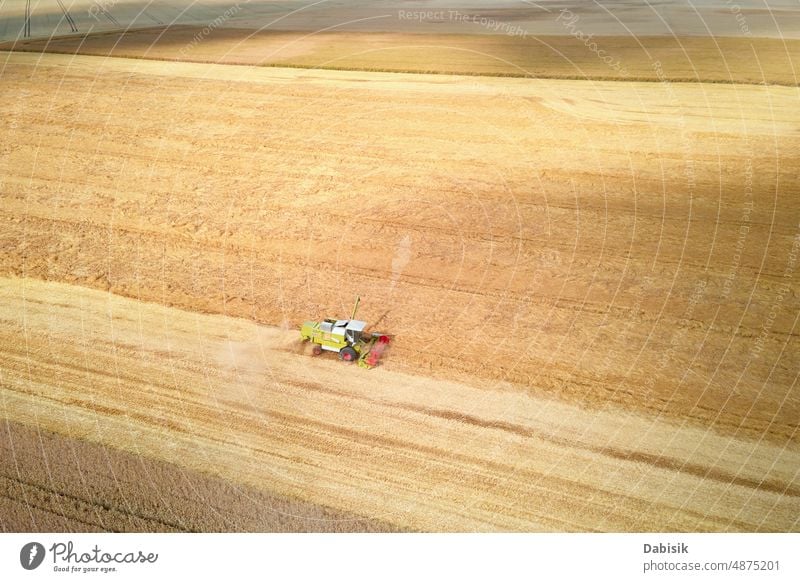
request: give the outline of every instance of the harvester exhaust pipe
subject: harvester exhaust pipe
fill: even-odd
[[[304,322],[300,330],[301,340],[310,341],[315,355],[320,354],[324,350],[337,352],[341,361],[356,362],[359,367],[370,368],[377,366],[383,354],[391,340],[391,336],[370,331],[365,333],[366,322],[355,320],[360,303],[360,297],[357,294],[350,320],[333,319],[329,318],[320,322],[310,321]]]

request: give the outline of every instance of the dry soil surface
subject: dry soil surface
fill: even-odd
[[[800,140],[797,87],[721,84],[540,80],[263,68],[81,56],[4,53],[0,94],[8,104],[0,113],[0,270],[2,281],[1,401],[5,418],[219,476],[224,479],[405,528],[441,530],[797,530],[799,510],[798,287]],[[396,337],[382,367],[371,372],[303,354],[294,330],[305,319],[347,315],[356,294],[363,296],[360,316]]]
[[[6,420],[0,428],[0,529],[5,532],[84,532],[107,531],[138,532],[203,532],[207,531],[254,532],[379,532],[398,531],[387,524],[289,498],[266,493],[260,488],[249,487],[170,463],[89,441]]]

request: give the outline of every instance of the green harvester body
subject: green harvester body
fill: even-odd
[[[326,319],[320,322],[306,321],[300,329],[300,333],[302,341],[308,341],[314,345],[314,355],[318,354],[324,351],[339,353],[339,358],[345,361],[356,361],[360,367],[371,368],[375,366],[383,353],[390,340],[387,334],[365,332],[366,322],[354,319],[361,299],[357,297],[351,318],[346,320]]]

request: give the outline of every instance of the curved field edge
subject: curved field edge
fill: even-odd
[[[800,40],[685,37],[597,37],[589,44],[572,36],[533,36],[521,38],[504,35],[475,35],[384,33],[265,31],[232,28],[215,29],[209,33],[200,27],[173,26],[55,37],[51,38],[0,43],[0,50],[121,57],[155,60],[329,70],[602,81],[756,84],[798,86],[800,79]]]

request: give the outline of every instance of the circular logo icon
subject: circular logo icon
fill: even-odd
[[[30,542],[23,546],[20,552],[20,562],[23,568],[27,570],[33,570],[40,566],[45,557],[45,549],[43,545],[37,542]]]

